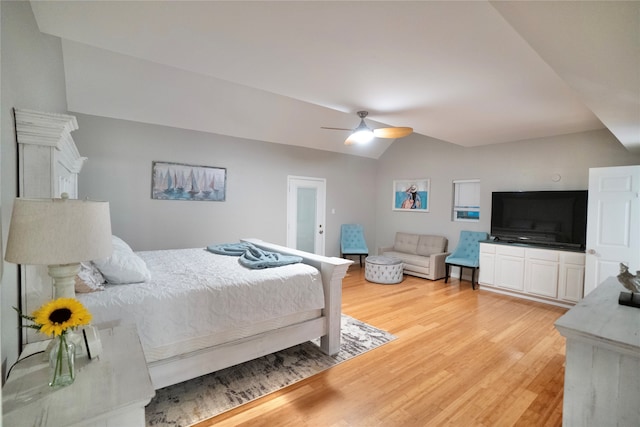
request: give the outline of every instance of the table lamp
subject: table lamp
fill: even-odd
[[[15,199],[9,230],[5,260],[16,264],[39,265],[48,265],[48,274],[53,280],[55,298],[65,297],[75,298],[75,277],[80,267],[80,262],[109,257],[112,252],[112,241],[109,206],[108,202],[69,199],[65,193],[60,199],[33,199],[19,198]]]

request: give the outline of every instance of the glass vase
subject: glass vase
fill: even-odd
[[[61,387],[69,385],[73,383],[75,378],[75,345],[68,338],[64,332],[60,335],[53,338],[53,345],[49,357],[50,372],[49,381],[49,386],[54,387]]]

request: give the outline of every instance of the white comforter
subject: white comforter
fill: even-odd
[[[258,270],[247,269],[239,264],[237,257],[217,255],[202,249],[170,250],[137,252],[150,269],[152,277],[150,282],[122,285],[107,285],[104,291],[78,295],[79,300],[92,312],[94,325],[109,323],[135,323],[137,327],[148,362],[215,344],[220,337],[229,336],[229,332],[254,324],[267,323],[273,320],[324,307],[324,299],[320,274],[317,269],[301,263],[281,267]]]

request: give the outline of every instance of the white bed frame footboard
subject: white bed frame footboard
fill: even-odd
[[[325,306],[320,317],[292,325],[276,329],[238,340],[166,359],[149,363],[148,366],[153,385],[157,389],[194,378],[266,355],[320,337],[322,351],[332,356],[340,351],[341,327],[342,281],[352,261],[339,258],[321,256],[265,242],[258,239],[241,239],[266,250],[303,257],[303,262],[320,270],[324,290]]]

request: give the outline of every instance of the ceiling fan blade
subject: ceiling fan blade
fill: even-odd
[[[379,128],[373,130],[375,137],[382,138],[400,138],[408,135],[412,133],[413,129],[410,127],[393,127],[389,128]]]
[[[352,145],[357,143],[357,142],[354,137],[353,139],[353,134],[346,139],[344,144],[347,145]]]
[[[352,131],[354,130],[352,129],[341,128],[329,127],[321,127],[321,129],[335,130]]]

